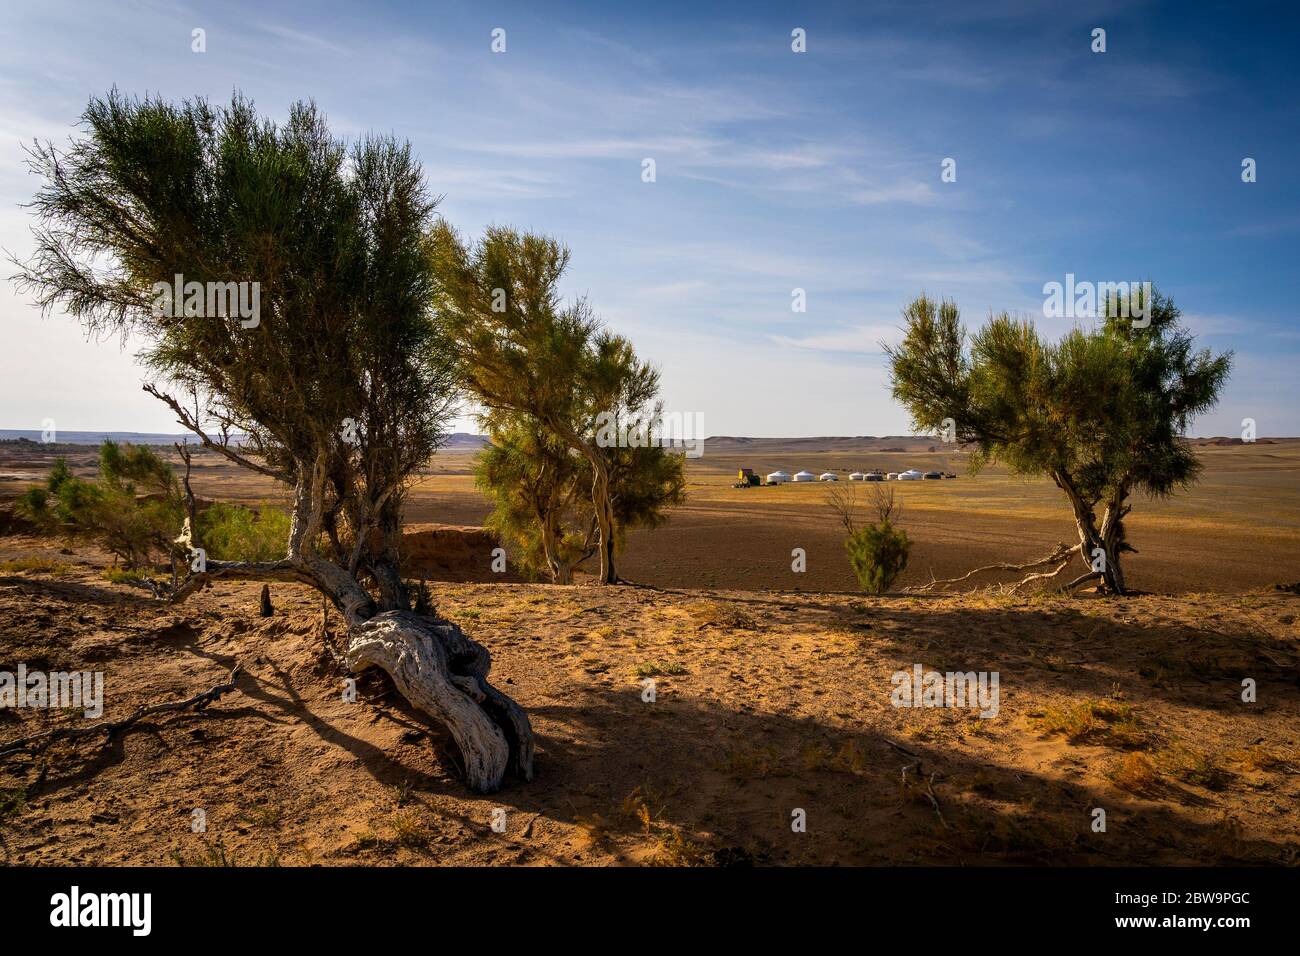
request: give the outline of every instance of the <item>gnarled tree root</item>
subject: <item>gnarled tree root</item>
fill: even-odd
[[[487,681],[491,658],[486,648],[466,636],[455,624],[405,611],[387,611],[349,629],[343,657],[347,666],[357,672],[376,665],[388,673],[401,693],[414,706],[448,728],[460,751],[466,783],[474,790],[487,793],[499,789],[508,770],[527,780],[533,779],[534,739],[526,712]]]
[[[963,582],[978,574],[993,571],[1003,571],[1022,572],[1049,565],[1056,565],[1055,569],[1049,572],[1038,572],[1030,574],[1013,584],[1002,585],[1002,590],[1012,593],[1034,581],[1052,578],[1060,574],[1072,555],[1080,551],[1080,545],[1069,546],[1061,542],[1050,553],[1039,559],[1020,564],[1008,563],[997,563],[976,568],[959,577],[944,579],[933,579],[928,583],[906,589],[911,592],[922,593],[937,587],[946,586]],[[1073,582],[1062,590],[1067,590],[1081,582]]]
[[[407,701],[434,721],[447,726],[461,753],[467,785],[480,792],[490,792],[500,788],[507,770],[528,781],[533,777],[534,745],[530,723],[521,706],[487,682],[491,661],[488,651],[451,622],[410,611],[392,610],[372,615],[371,600],[350,575],[326,562],[292,558],[269,562],[207,561],[205,570],[189,576],[170,596],[174,604],[221,578],[299,581],[315,587],[332,599],[348,622],[341,662],[354,673],[376,665],[387,672]]]

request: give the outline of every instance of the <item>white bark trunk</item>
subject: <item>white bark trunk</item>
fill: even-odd
[[[491,686],[486,679],[491,661],[487,651],[449,622],[431,620],[406,611],[386,611],[350,630],[345,655],[346,664],[357,672],[373,665],[385,669],[407,701],[432,718],[448,727],[460,751],[466,783],[477,792],[492,792],[500,787],[508,768],[526,780],[533,779],[533,734],[526,714],[514,701]]]

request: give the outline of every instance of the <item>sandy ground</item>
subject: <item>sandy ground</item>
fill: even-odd
[[[362,679],[359,700],[349,704],[322,644],[319,598],[297,585],[274,585],[275,617],[257,617],[255,584],[222,584],[178,608],[161,608],[140,592],[103,578],[104,556],[10,537],[0,540],[0,560],[51,561],[44,571],[0,564],[0,668],[97,669],[106,675],[106,720],[122,717],[141,704],[185,697],[221,681],[236,661],[246,669],[235,690],[203,713],[152,718],[107,747],[58,745],[45,759],[7,758],[0,766],[0,856],[11,864],[733,864],[978,864],[1297,863],[1300,835],[1294,812],[1300,789],[1297,595],[1279,591],[1123,599],[887,598],[752,591],[561,588],[523,584],[442,584],[434,587],[439,609],[492,649],[495,681],[529,709],[539,739],[537,779],[478,797],[461,787],[447,740],[408,711],[382,674]],[[999,714],[985,720],[970,709],[893,707],[891,675],[919,663],[926,669],[999,672]],[[0,741],[75,718],[68,714],[21,710],[0,713]],[[1241,702],[1241,681],[1257,681],[1257,703]],[[194,809],[206,812],[207,833],[190,832]],[[796,809],[805,811],[806,833],[791,830]],[[1098,808],[1106,811],[1106,832],[1091,829]],[[505,833],[491,829],[496,810],[504,810]]]
[[[1150,593],[1119,600],[975,595],[869,598],[855,593],[822,485],[733,490],[734,470],[943,467],[963,474],[957,480],[897,485],[916,550],[905,584],[962,572],[980,562],[1033,556],[1073,534],[1054,487],[992,471],[970,478],[959,457],[925,452],[766,447],[691,463],[688,502],[662,530],[632,535],[621,571],[645,587],[565,588],[523,583],[435,583],[437,606],[494,653],[493,680],[529,710],[539,740],[538,779],[486,797],[468,794],[458,780],[450,742],[409,710],[380,673],[361,680],[359,701],[348,703],[323,641],[320,597],[299,586],[273,585],[274,617],[256,615],[258,584],[221,584],[174,609],[105,577],[106,554],[0,532],[0,669],[102,670],[110,721],[146,704],[187,697],[223,680],[236,661],[244,668],[236,689],[205,711],[149,719],[107,747],[58,745],[44,759],[0,759],[0,858],[9,863],[285,864],[978,864],[1297,863],[1300,832],[1294,813],[1300,791],[1300,595],[1273,587],[1300,582],[1300,440],[1203,450],[1206,478],[1192,493],[1169,502],[1139,502],[1131,523],[1130,583]],[[891,675],[919,664],[926,670],[999,673],[998,716],[982,719],[970,708],[894,708]],[[486,508],[472,487],[470,454],[439,454],[411,491],[410,521],[477,525]],[[200,495],[249,502],[280,499],[270,486],[204,457],[194,475]],[[29,450],[0,459],[0,504],[36,480],[51,458]],[[61,711],[0,710],[0,742],[77,718]],[[94,449],[72,450],[77,471],[93,471]],[[807,549],[808,572],[790,571],[791,548]],[[191,832],[194,810],[206,813],[206,833]],[[1258,687],[1254,704],[1241,699],[1245,678]],[[1106,832],[1094,831],[1097,809],[1106,811]]]

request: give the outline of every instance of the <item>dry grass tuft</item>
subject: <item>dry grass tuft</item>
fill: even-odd
[[[783,768],[778,753],[771,747],[737,749],[731,751],[717,767],[719,771],[740,780],[788,775],[788,771]]]
[[[1140,727],[1133,705],[1112,699],[1086,699],[1081,701],[1063,705],[1052,705],[1045,708],[1041,716],[1032,719],[1044,735],[1063,734],[1072,744],[1086,743],[1125,749],[1143,748],[1150,745],[1152,737]]]
[[[687,669],[682,665],[676,662],[662,663],[651,661],[639,665],[633,670],[634,676],[641,678],[663,676],[679,676],[687,673]]]
[[[56,575],[63,575],[69,573],[72,569],[71,565],[50,559],[33,557],[11,560],[0,562],[0,573],[40,573]]]
[[[399,845],[412,848],[421,847],[427,844],[429,836],[427,829],[417,812],[406,810],[394,811],[389,820],[389,827],[393,834],[393,841]]]
[[[1168,773],[1181,781],[1215,791],[1224,790],[1233,777],[1209,751],[1203,751],[1188,747],[1176,747],[1162,752],[1163,763]]]
[[[747,614],[723,602],[707,600],[698,600],[681,604],[680,608],[691,620],[699,630],[712,628],[727,629],[752,630],[758,628],[755,620]]]
[[[1270,750],[1261,745],[1252,746],[1231,752],[1227,755],[1228,759],[1232,760],[1240,764],[1246,771],[1273,773],[1290,770],[1292,765],[1285,756],[1276,751]]]
[[[658,845],[647,861],[652,865],[670,867],[688,867],[701,865],[709,859],[709,854],[702,846],[684,837],[679,830],[673,829],[658,835]]]
[[[1141,796],[1154,796],[1160,791],[1160,777],[1156,767],[1146,755],[1138,752],[1132,752],[1125,755],[1109,773],[1109,778],[1114,785],[1128,792]]]
[[[861,775],[866,773],[870,765],[867,755],[859,746],[856,740],[848,740],[836,748],[826,744],[811,744],[805,747],[801,755],[804,768],[810,771],[823,771]]]

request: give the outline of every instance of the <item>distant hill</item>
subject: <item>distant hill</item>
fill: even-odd
[[[796,438],[715,436],[705,440],[705,455],[860,452],[923,452],[933,447],[938,448],[943,444],[936,436],[835,436]]]
[[[143,445],[169,445],[187,439],[194,440],[194,436],[188,433],[150,433],[115,431],[75,431],[58,429],[54,436],[58,444],[87,445],[97,445],[106,439]],[[42,433],[39,429],[31,430],[0,429],[0,441],[26,441],[40,443],[42,439]]]
[[[889,435],[885,436],[840,436],[784,438],[780,437],[758,437],[714,436],[705,440],[705,455],[765,455],[769,454],[891,452],[914,453],[928,452],[932,449],[937,452],[960,452],[972,450],[962,446],[946,445],[936,436]],[[1245,445],[1240,437],[1195,437],[1188,440],[1196,448],[1208,448]],[[1258,438],[1254,444],[1267,445],[1296,440],[1284,438]]]
[[[1190,440],[1190,444],[1196,447],[1223,446],[1234,446],[1247,444],[1241,437],[1216,437],[1206,438],[1194,438]],[[1253,443],[1258,444],[1275,444],[1276,440],[1268,438],[1259,438]]]
[[[59,429],[54,436],[59,444],[76,445],[99,445],[105,438],[118,442],[146,445],[160,445],[169,446],[176,442],[188,440],[192,444],[198,441],[192,433],[149,433],[118,431],[76,431]],[[449,436],[444,447],[451,449],[476,449],[488,444],[483,436],[469,433],[457,432]],[[0,441],[18,441],[41,442],[43,432],[35,430],[0,429]],[[242,436],[232,436],[237,445]]]
[[[924,452],[933,447],[937,450],[951,451],[936,436],[884,436],[765,437],[715,436],[705,439],[705,453],[719,455],[789,453],[879,452]],[[169,446],[178,441],[188,440],[193,444],[196,438],[188,433],[150,433],[115,431],[59,431],[55,434],[59,444],[76,445],[97,445],[105,439],[136,444]],[[456,431],[448,437],[442,447],[450,451],[469,451],[481,449],[488,444],[486,436]],[[41,430],[0,429],[0,442],[41,442]],[[1199,437],[1190,439],[1195,447],[1213,447],[1245,444],[1240,437]],[[1271,444],[1289,439],[1258,438],[1256,444]]]

